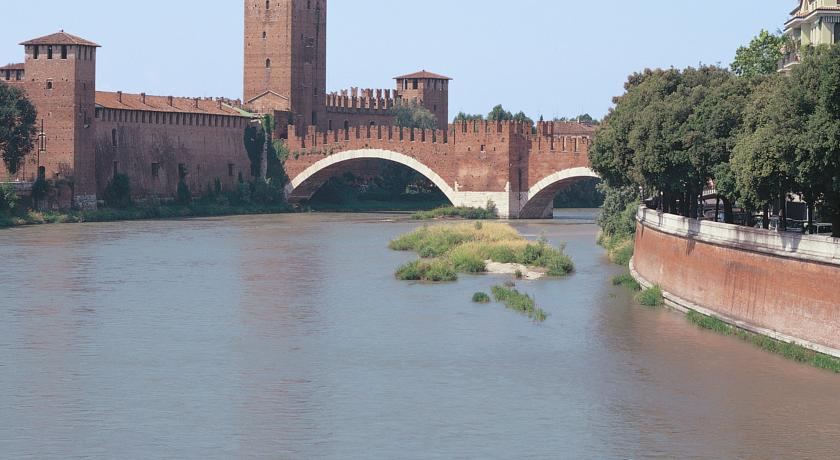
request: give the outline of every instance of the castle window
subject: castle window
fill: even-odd
[[[262,38],[265,39],[267,38],[267,34],[264,30],[262,33]]]
[[[412,85],[412,89],[417,90],[419,86],[419,80],[417,79],[413,79]]]
[[[265,5],[265,9],[268,10],[270,9],[270,0],[266,0]]]
[[[47,59],[49,60],[53,59],[53,47],[51,46],[47,46]]]
[[[11,72],[10,70],[6,70],[5,73],[5,80],[7,80],[7,81],[11,79]]]
[[[38,59],[39,59],[40,50],[40,46],[39,45],[35,45],[34,47],[33,45],[33,59],[37,60]]]
[[[307,3],[307,9],[311,9],[311,0],[308,0]]]
[[[117,147],[117,131],[116,129],[112,129],[111,133],[112,139],[112,145],[113,147]]]
[[[152,163],[151,166],[151,172],[152,178],[156,178],[155,179],[159,178],[160,168],[160,164],[158,163]]]
[[[46,89],[48,90],[52,90],[53,88],[53,80],[47,80],[46,85]]]
[[[65,59],[66,61],[68,54],[68,48],[66,45],[62,45],[61,48],[61,59]]]
[[[21,81],[23,76],[23,71],[19,70],[16,73],[16,79],[17,81]]]
[[[233,163],[229,163],[228,166],[228,176],[230,177],[234,177],[234,170],[235,166]]]
[[[185,179],[188,173],[187,174],[187,169],[185,164],[182,163],[178,165],[178,171],[179,177],[181,180]]]
[[[268,68],[272,67],[271,66],[271,61],[270,59],[266,59],[265,67]]]

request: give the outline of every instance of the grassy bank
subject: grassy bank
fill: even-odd
[[[479,220],[489,220],[498,219],[497,212],[491,206],[486,209],[480,208],[445,206],[425,211],[421,211],[414,214],[412,218],[416,220],[428,220],[448,218],[456,219]]]
[[[441,204],[439,200],[427,201],[384,201],[362,200],[353,200],[341,203],[315,202],[308,203],[306,207],[311,210],[321,212],[335,212],[340,213],[363,212],[424,212],[438,208]]]
[[[505,304],[507,308],[518,312],[537,322],[543,322],[547,319],[548,315],[545,311],[535,306],[535,300],[531,297],[518,291],[514,288],[510,288],[501,286],[494,286],[492,289],[493,297],[499,302]]]
[[[691,311],[687,316],[689,321],[701,328],[713,331],[726,336],[733,336],[743,341],[769,352],[774,353],[801,363],[806,363],[815,367],[831,371],[835,373],[840,373],[840,359],[813,351],[798,345],[784,342],[762,335],[743,330],[730,325],[719,319]]]
[[[389,248],[399,251],[414,251],[424,259],[433,259],[435,263],[461,273],[483,273],[487,271],[486,260],[504,264],[513,263],[543,269],[550,276],[565,276],[574,271],[574,264],[561,248],[551,247],[546,241],[532,242],[527,240],[508,224],[476,222],[448,225],[425,226],[390,241]],[[397,272],[398,278],[406,280],[425,280],[422,276],[415,279],[405,275],[418,275],[416,262],[401,267]]]
[[[634,235],[608,235],[604,233],[599,233],[597,243],[606,249],[609,259],[615,264],[623,266],[628,266],[634,254],[634,243],[635,245]]]
[[[28,211],[16,216],[0,217],[0,228],[8,227],[60,223],[106,222],[140,220],[241,215],[268,214],[292,212],[291,207],[285,204],[261,205],[226,205],[211,203],[196,202],[188,205],[138,205],[123,209],[103,208],[93,211],[48,212]]]

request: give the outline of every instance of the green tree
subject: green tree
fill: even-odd
[[[795,111],[790,118],[792,124],[806,119],[804,138],[795,153],[796,179],[807,200],[822,199],[822,209],[829,214],[833,227],[834,237],[840,237],[840,173],[840,44],[829,47],[821,47],[806,51],[801,64],[792,70],[789,81],[788,95],[790,105]]]
[[[453,122],[476,121],[480,121],[484,120],[484,116],[480,114],[468,114],[462,111],[456,115]]]
[[[400,127],[422,129],[437,129],[438,121],[435,115],[426,108],[415,101],[402,101],[394,106],[391,110],[395,125]]]
[[[744,131],[734,148],[731,160],[731,166],[735,177],[737,192],[744,205],[751,210],[761,210],[764,214],[763,225],[766,229],[769,225],[769,209],[774,202],[783,201],[788,192],[795,188],[794,177],[796,173],[795,157],[802,138],[803,114],[796,106],[790,91],[792,80],[784,77],[776,77],[769,79],[757,87],[745,110],[744,117]]]
[[[244,143],[247,154],[250,161],[250,169],[252,177],[258,177],[259,173],[262,153],[265,141],[265,131],[255,123],[250,123],[246,128],[244,132]]]
[[[784,50],[789,45],[789,41],[785,35],[781,34],[772,34],[765,30],[761,30],[758,36],[753,38],[749,45],[738,48],[734,61],[731,65],[731,70],[737,75],[745,77],[754,77],[760,75],[770,75],[777,72],[780,60],[782,59]]]
[[[8,171],[13,175],[17,173],[23,160],[33,149],[36,130],[37,111],[21,90],[0,82],[0,153]]]

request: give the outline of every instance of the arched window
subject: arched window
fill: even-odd
[[[111,136],[112,134],[112,146],[116,147],[117,145],[117,131],[116,129],[112,129]]]
[[[266,59],[266,63],[265,64],[266,68],[270,68],[271,66],[271,61],[270,59]]]
[[[270,9],[270,0],[266,0],[265,7],[266,10]]]

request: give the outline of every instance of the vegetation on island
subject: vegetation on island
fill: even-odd
[[[472,296],[472,301],[475,303],[485,304],[491,302],[491,299],[489,295],[483,292],[477,292]]]
[[[515,311],[528,317],[536,322],[543,322],[548,318],[548,314],[542,309],[536,306],[534,298],[520,292],[516,288],[501,286],[495,286],[491,289],[495,300],[504,304],[507,308]]]
[[[567,275],[574,271],[574,264],[561,248],[553,248],[544,240],[533,242],[527,240],[508,224],[475,222],[451,225],[424,226],[414,231],[399,237],[390,242],[389,246],[392,250],[403,251],[415,251],[424,260],[411,262],[399,268],[396,273],[397,279],[415,281],[455,281],[457,276],[436,276],[442,274],[457,273],[487,273],[487,261],[505,264],[513,263],[544,270],[548,276],[558,277]]]
[[[449,218],[450,219],[483,220],[489,220],[498,219],[498,211],[495,205],[492,201],[488,201],[487,207],[481,208],[446,206],[427,211],[420,211],[412,215],[412,219],[417,220],[428,220]]]

